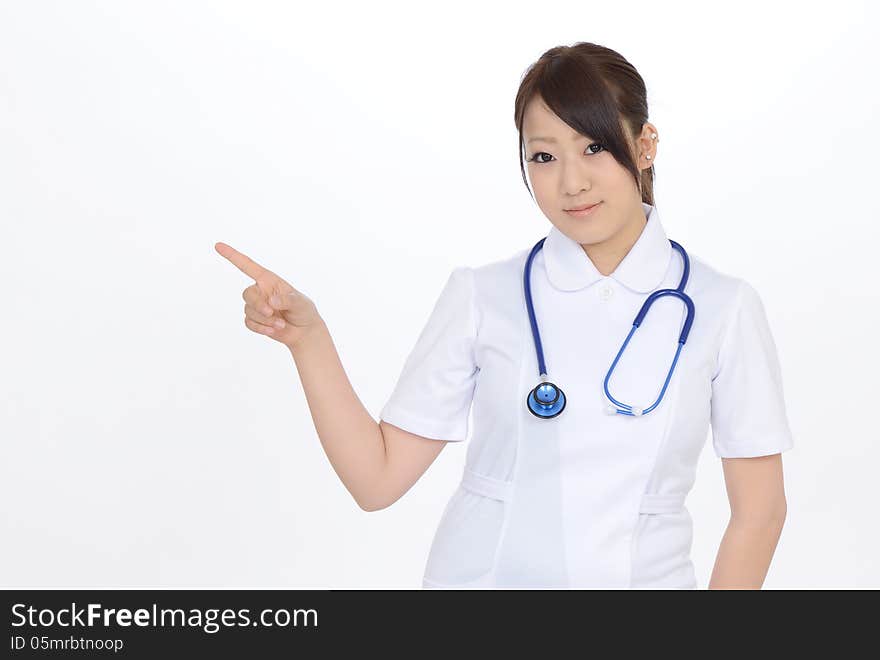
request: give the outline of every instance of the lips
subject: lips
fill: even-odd
[[[598,205],[598,203],[595,203],[567,209],[564,210],[569,211],[581,211],[592,207]]]

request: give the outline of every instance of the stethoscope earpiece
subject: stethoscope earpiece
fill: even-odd
[[[566,403],[566,398],[563,391],[553,383],[548,381],[543,381],[530,392],[527,398],[527,408],[536,416],[542,418],[551,418],[558,415],[564,410]]]

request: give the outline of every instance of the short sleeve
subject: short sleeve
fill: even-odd
[[[468,422],[478,369],[476,364],[474,346],[476,335],[474,277],[472,268],[462,267],[453,270],[437,300],[425,326],[405,362],[395,389],[380,414],[380,419],[413,433],[427,438],[450,441],[465,441],[468,434]]]
[[[711,419],[714,451],[718,457],[754,457],[780,453],[793,447],[793,440],[786,414],[781,371],[776,347],[759,294],[747,281],[740,280],[735,303],[719,352],[716,372],[712,380]]]

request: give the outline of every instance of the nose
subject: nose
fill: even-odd
[[[585,163],[580,162],[578,163],[572,163],[562,166],[562,179],[561,184],[564,192],[573,199],[581,198],[588,194],[592,187],[590,182],[591,176],[589,170],[589,166]]]

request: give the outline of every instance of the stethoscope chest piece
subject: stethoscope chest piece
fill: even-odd
[[[543,381],[530,392],[527,398],[527,406],[530,412],[536,416],[542,418],[551,418],[557,416],[564,410],[566,403],[566,398],[564,393],[561,389],[551,382],[547,381]]]

